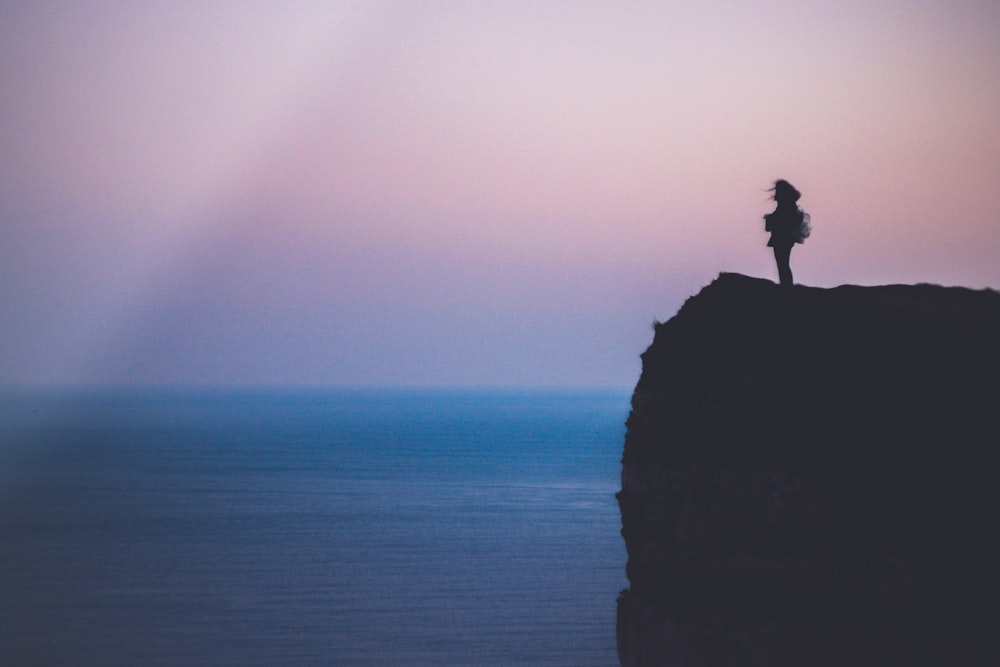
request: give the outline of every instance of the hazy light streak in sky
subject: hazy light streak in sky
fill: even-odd
[[[3,217],[2,303],[7,314],[0,343],[0,382],[108,381],[507,384],[631,383],[652,318],[668,318],[684,298],[723,269],[773,276],[760,223],[769,181],[784,176],[799,186],[816,223],[816,236],[792,255],[797,278],[812,285],[916,281],[1000,287],[1000,131],[994,122],[1000,107],[1000,9],[986,4],[838,3],[420,3],[133,3],[98,1],[1,7],[0,91],[8,102],[0,111],[0,213]]]

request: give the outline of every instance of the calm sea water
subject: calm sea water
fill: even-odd
[[[626,584],[616,493],[628,391],[182,391],[146,390],[132,393],[0,393],[0,663],[7,665],[534,665],[615,666],[615,597]]]

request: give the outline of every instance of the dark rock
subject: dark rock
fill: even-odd
[[[624,449],[620,503],[630,585],[618,601],[618,647],[624,666],[1000,664],[1000,537],[1000,293],[929,285],[782,289],[767,281],[724,273],[665,323],[657,324],[633,397]]]

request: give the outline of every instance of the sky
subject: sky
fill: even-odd
[[[767,189],[777,177],[794,183],[813,222],[813,236],[791,254],[796,281],[808,285],[918,283],[1000,288],[1000,4],[990,0],[942,2],[887,0],[692,2],[405,1],[355,2],[41,0],[0,5],[0,385],[195,385],[632,386],[653,329],[723,270],[776,279],[761,216],[770,210]]]

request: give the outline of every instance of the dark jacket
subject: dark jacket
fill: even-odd
[[[789,206],[779,205],[774,212],[764,216],[765,222],[765,231],[771,232],[771,236],[767,245],[772,247],[793,246],[796,242],[795,233],[799,228],[803,220],[803,211],[793,204]]]

